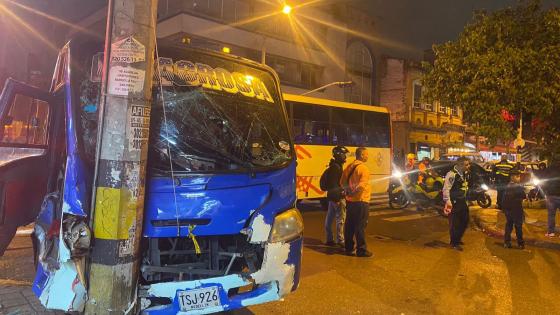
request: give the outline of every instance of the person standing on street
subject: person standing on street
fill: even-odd
[[[345,189],[346,193],[347,211],[346,222],[344,227],[345,245],[345,253],[350,256],[354,256],[354,237],[356,241],[356,256],[361,257],[371,257],[373,254],[367,250],[365,230],[367,226],[369,215],[369,203],[371,196],[370,171],[366,164],[368,157],[368,150],[362,146],[356,149],[356,160],[345,168],[341,178],[341,184]]]
[[[344,197],[344,191],[340,184],[340,180],[343,172],[343,166],[346,161],[346,157],[349,152],[347,148],[343,146],[335,146],[332,151],[333,157],[330,162],[326,175],[327,189],[328,209],[325,221],[326,245],[331,246],[338,245],[344,248],[344,225],[346,213],[346,203]],[[332,229],[333,221],[336,221],[336,244],[335,242]]]
[[[510,174],[511,181],[507,186],[504,192],[503,208],[507,220],[505,228],[504,241],[504,248],[511,248],[511,234],[514,227],[516,234],[518,247],[523,250],[524,244],[522,226],[524,218],[522,202],[526,197],[524,187],[520,185],[521,177],[521,173],[514,169]]]
[[[444,213],[448,215],[449,224],[450,242],[451,247],[456,250],[461,251],[464,249],[460,245],[464,245],[462,239],[468,225],[469,217],[469,211],[467,203],[468,182],[466,176],[466,172],[469,168],[469,160],[464,157],[460,157],[453,169],[448,172],[445,178],[443,190],[443,201],[445,202]]]
[[[497,208],[502,210],[503,193],[510,180],[510,173],[514,166],[510,163],[509,163],[507,159],[507,155],[503,154],[501,158],[500,162],[493,166],[493,172],[495,180],[497,192]]]
[[[538,172],[541,183],[540,186],[546,197],[546,203],[548,211],[548,225],[546,237],[556,237],[556,213],[559,208],[560,210],[560,155],[555,155],[551,164],[546,170]]]

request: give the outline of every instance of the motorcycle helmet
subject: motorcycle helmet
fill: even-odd
[[[346,147],[339,145],[337,146],[335,146],[332,150],[332,154],[335,160],[341,162],[345,162],[346,160],[346,156],[349,152],[349,151]]]
[[[415,155],[414,153],[411,153],[407,154],[407,159],[409,160],[413,159],[411,160],[414,160],[416,156]]]

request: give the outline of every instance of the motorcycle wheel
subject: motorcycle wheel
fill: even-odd
[[[396,195],[393,195],[389,197],[389,205],[391,209],[402,209],[406,207],[410,204],[410,202],[404,193],[401,192]]]
[[[479,196],[479,198],[477,200],[477,204],[482,208],[488,208],[491,206],[492,202],[491,197],[487,194],[486,193]]]

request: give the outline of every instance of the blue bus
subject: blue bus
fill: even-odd
[[[143,314],[205,314],[278,300],[296,289],[299,283],[302,248],[303,219],[295,206],[295,155],[277,76],[270,68],[250,61],[224,54],[181,47],[159,47],[152,106],[142,239],[137,300]],[[91,201],[96,149],[102,64],[102,43],[76,39],[68,43],[59,53],[50,92],[8,79],[0,99],[0,246],[6,247],[16,228],[34,221],[33,241],[37,273],[32,289],[46,308],[82,312],[87,301],[87,256],[91,248]]]

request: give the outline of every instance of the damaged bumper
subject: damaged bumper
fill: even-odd
[[[139,293],[140,303],[142,310],[142,314],[148,315],[171,314],[206,314],[237,309],[248,306],[279,300],[287,294],[296,289],[299,283],[300,265],[303,239],[300,237],[290,242],[265,243],[264,261],[258,271],[248,274],[236,274],[200,280],[167,282],[143,286]],[[186,297],[189,293],[200,292],[203,301],[195,301],[196,296]],[[213,299],[205,299],[204,292],[208,296],[215,294]]]

